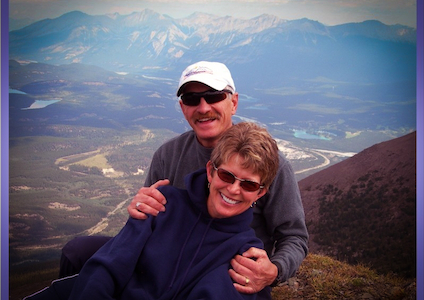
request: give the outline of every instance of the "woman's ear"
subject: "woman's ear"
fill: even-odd
[[[212,181],[212,174],[213,166],[211,161],[209,160],[206,165],[206,167],[208,182],[211,183]]]
[[[261,188],[263,189],[260,189],[258,193],[257,198],[258,199],[265,195],[267,191],[267,189],[265,188]]]

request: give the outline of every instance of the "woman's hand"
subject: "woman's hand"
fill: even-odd
[[[132,218],[139,219],[146,219],[150,215],[157,216],[159,212],[165,211],[166,200],[164,196],[157,188],[161,186],[167,185],[171,182],[167,179],[163,180],[160,180],[155,183],[149,187],[142,187],[134,197],[132,201],[127,208],[128,213]]]

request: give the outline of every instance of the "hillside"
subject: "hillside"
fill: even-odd
[[[315,253],[321,253],[352,264],[361,263],[369,266],[381,273],[395,273],[402,276],[413,278],[415,274],[416,216],[416,132],[398,138],[377,144],[364,150],[356,155],[326,169],[316,173],[300,181],[299,185],[303,199],[307,223],[310,234],[310,252]]]
[[[272,300],[301,299],[313,300],[330,299],[393,299],[412,300],[416,299],[416,279],[406,279],[390,275],[379,275],[373,270],[362,265],[354,266],[329,258],[331,257],[314,254],[309,254],[302,264],[296,276],[288,280],[288,281],[273,289],[272,294]]]

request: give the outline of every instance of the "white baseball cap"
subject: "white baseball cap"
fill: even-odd
[[[235,93],[235,86],[229,70],[223,63],[216,62],[200,61],[189,66],[183,71],[179,81],[179,87],[178,85],[177,96],[179,96],[182,92],[182,88],[186,83],[191,82],[199,82],[204,84],[218,91],[224,90],[229,85]]]

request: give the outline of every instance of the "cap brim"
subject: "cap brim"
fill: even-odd
[[[226,81],[218,80],[214,78],[213,78],[208,74],[196,74],[198,75],[193,75],[188,78],[180,83],[180,86],[177,92],[177,97],[181,95],[182,92],[185,85],[191,82],[196,82],[201,83],[212,88],[212,89],[220,91],[224,89],[229,85]]]

